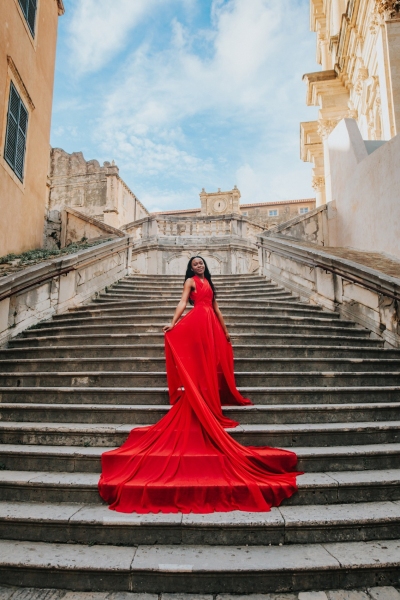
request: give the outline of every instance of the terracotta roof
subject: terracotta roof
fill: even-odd
[[[149,214],[155,215],[160,214],[164,215],[173,214],[180,213],[178,214],[187,213],[194,213],[201,212],[201,208],[196,208],[192,209],[181,209],[166,211],[162,211],[152,212]]]
[[[242,209],[254,207],[259,207],[276,205],[293,204],[312,202],[316,202],[316,198],[306,198],[308,199],[286,200],[270,202],[255,203],[245,204],[240,204],[240,208]],[[182,214],[197,213],[201,212],[201,208],[195,208],[191,209],[182,209],[166,211],[160,211],[149,213],[155,215],[160,214],[165,215]]]
[[[240,205],[240,208],[244,208],[257,207],[275,205],[290,204],[294,204],[311,202],[315,202],[317,200],[314,198],[306,198],[308,199],[286,200],[270,202],[257,203],[243,204]]]

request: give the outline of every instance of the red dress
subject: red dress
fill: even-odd
[[[190,295],[196,305],[165,337],[166,363],[171,409],[157,424],[132,430],[126,442],[118,449],[102,454],[102,473],[99,483],[99,494],[115,511],[145,513],[197,513],[226,512],[235,510],[250,511],[269,511],[272,506],[277,506],[297,490],[295,466],[297,461],[296,453],[267,447],[258,448],[241,446],[223,428],[234,427],[238,424],[223,415],[221,405],[247,405],[252,403],[241,396],[235,385],[232,348],[226,338],[212,305],[213,293],[208,281],[195,276],[196,292]]]

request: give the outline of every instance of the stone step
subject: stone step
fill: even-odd
[[[139,315],[135,313],[128,315],[88,316],[79,316],[75,314],[73,319],[69,318],[63,318],[65,315],[59,315],[52,320],[42,322],[34,329],[70,326],[87,325],[134,325],[138,324],[144,326],[149,324],[156,325],[167,322],[171,320],[171,313],[167,312],[157,315]],[[247,325],[262,325],[266,326],[277,325],[284,323],[302,326],[314,325],[353,328],[357,326],[353,321],[340,320],[326,316],[309,316],[303,317],[284,315],[266,315],[262,316],[246,315],[232,315],[229,313],[224,315],[224,319],[227,324],[231,326],[246,324]]]
[[[99,591],[125,592],[130,591],[163,594],[169,593],[220,594],[224,593],[241,594],[314,590],[360,587],[372,587],[377,584],[391,586],[400,582],[400,547],[397,540],[388,540],[364,542],[341,542],[322,544],[304,544],[285,546],[232,546],[142,545],[134,548],[128,547],[96,545],[57,544],[27,541],[2,540],[0,544],[0,583],[14,586],[17,580],[20,586]]]
[[[338,404],[258,405],[235,407],[224,407],[222,413],[243,425],[252,424],[265,424],[265,427],[272,424],[345,423],[391,421],[400,421],[400,402]],[[132,426],[136,424],[150,424],[158,422],[169,410],[169,405],[153,405],[73,404],[25,403],[2,403],[0,405],[0,419],[3,423],[8,422],[74,423],[89,424],[128,424]]]
[[[400,421],[353,422],[282,424],[242,424],[235,428],[228,430],[229,434],[242,445],[253,446],[269,446],[286,447],[307,446],[354,445],[396,443],[400,443]],[[15,422],[0,422],[0,444],[31,444],[82,446],[119,446],[123,444],[132,429],[132,423],[127,424],[93,423],[69,423]],[[136,423],[136,427],[142,427]]]
[[[183,284],[163,286],[155,286],[151,284],[144,285],[124,282],[106,288],[106,292],[113,292],[113,291],[138,293],[139,292],[147,297],[156,296],[160,294],[181,295],[183,288]],[[260,293],[263,294],[267,292],[281,292],[290,293],[281,286],[262,282],[258,284],[250,284],[225,287],[220,285],[215,288],[217,299],[224,296],[228,297],[252,293],[256,294]]]
[[[286,299],[245,299],[236,298],[232,300],[223,301],[218,303],[221,310],[225,312],[231,308],[240,308],[243,312],[247,312],[251,309],[256,308],[266,308],[271,307],[287,309],[292,307],[300,309],[304,311],[310,310],[315,312],[315,307],[301,302],[295,297],[291,297]],[[113,300],[105,294],[105,297],[98,297],[93,299],[92,302],[85,305],[89,310],[102,307],[102,310],[110,308],[134,308],[138,306],[145,309],[153,307],[160,308],[164,310],[168,308],[174,310],[180,298],[165,299],[167,298],[160,298],[144,301],[139,299],[135,300],[124,298]]]
[[[358,346],[362,344],[363,346],[382,347],[383,341],[368,337],[371,333],[366,330],[349,330],[349,332],[325,335],[314,333],[303,334],[299,333],[232,333],[231,337],[234,348],[238,345],[260,346],[264,347],[271,344],[282,345],[289,343],[293,346],[298,345],[313,345]],[[14,338],[9,341],[9,348],[15,348],[53,346],[63,346],[73,344],[85,343],[85,345],[95,345],[105,346],[119,344],[123,345],[146,344],[163,344],[165,335],[161,332],[140,333],[80,334],[41,335]]]
[[[157,282],[184,282],[184,273],[177,275],[169,275],[147,274],[133,274],[125,277],[120,281],[128,281]],[[219,275],[212,275],[212,281],[239,283],[246,281],[251,281],[249,282],[257,281],[268,282],[271,280],[257,273],[253,273],[249,274]]]
[[[298,477],[298,492],[284,502],[285,506],[331,505],[349,503],[383,502],[400,500],[400,469],[388,469],[379,471],[341,471],[321,473],[307,473]],[[97,486],[99,477],[97,473],[30,472],[26,471],[8,471],[2,470],[0,474],[0,502],[83,503],[103,504],[98,492]]]
[[[92,545],[110,545],[131,547],[142,544],[201,546],[273,546],[297,544],[317,544],[348,541],[368,541],[378,539],[393,540],[400,536],[400,501],[348,504],[297,506],[282,506],[265,513],[235,511],[228,513],[215,513],[204,515],[178,513],[161,515],[126,514],[112,512],[105,506],[97,504],[65,504],[25,502],[0,502],[0,539]]]
[[[123,279],[108,287],[108,289],[118,288],[139,289],[149,292],[156,290],[182,290],[184,284],[183,278],[179,281],[166,283],[160,282],[152,282],[132,281]],[[236,283],[213,282],[217,290],[229,291],[230,290],[267,289],[284,289],[281,285],[265,280],[249,280]]]
[[[239,299],[247,299],[251,301],[274,299],[282,300],[286,298],[289,302],[294,298],[298,298],[285,290],[274,289],[274,290],[239,292],[234,295]],[[133,291],[116,288],[113,288],[104,293],[100,293],[97,297],[97,300],[102,299],[114,301],[115,299],[124,298],[135,300],[139,299],[143,299],[144,291]],[[151,300],[174,301],[179,302],[182,293],[182,289],[176,292],[166,291],[160,292],[154,292],[146,295],[146,302]],[[228,301],[232,299],[233,293],[220,292],[217,297],[218,302]]]
[[[166,372],[103,371],[53,372],[45,371],[43,372],[22,372],[14,373],[0,372],[0,387],[46,387],[50,386],[75,387],[147,387],[151,388],[167,386]],[[347,387],[354,386],[358,387],[385,386],[400,386],[400,372],[376,371],[358,372],[360,373],[334,371],[330,372],[315,371],[311,372],[244,372],[236,371],[236,384],[241,387],[299,387]]]
[[[370,331],[353,326],[338,325],[304,324],[281,323],[275,324],[265,324],[231,323],[225,321],[230,331],[231,335],[235,335],[250,333],[258,334],[273,333],[278,333],[287,334],[292,333],[297,334],[302,333],[306,335],[316,333],[326,336],[349,335],[353,336],[370,337]],[[23,334],[24,337],[33,337],[55,335],[75,334],[76,333],[93,335],[94,334],[125,334],[160,333],[165,325],[170,322],[172,317],[170,314],[170,318],[160,322],[151,324],[79,324],[59,326],[57,325],[42,327],[35,327],[34,329],[26,330]]]
[[[92,304],[83,306],[78,309],[70,309],[69,312],[53,316],[53,321],[64,320],[73,321],[77,318],[82,318],[101,317],[108,318],[131,317],[133,316],[138,318],[143,317],[153,319],[161,318],[160,315],[166,315],[170,319],[173,314],[176,307],[176,302],[165,308],[156,305],[148,307],[142,303],[134,306],[134,310],[128,307],[119,306],[118,302],[114,308],[110,308],[106,305],[96,305]],[[252,307],[251,316],[257,317],[262,319],[268,317],[272,318],[277,317],[283,318],[287,317],[300,318],[312,317],[319,318],[332,318],[339,322],[341,316],[337,313],[330,313],[318,309],[308,308],[304,309],[300,306],[293,306],[292,302],[291,304],[277,307]],[[242,317],[244,313],[248,315],[248,311],[243,311],[243,308],[230,306],[222,310],[225,317],[228,313],[232,319],[237,320]],[[187,312],[192,309],[189,305]]]
[[[25,403],[86,404],[147,405],[169,404],[168,391],[166,387],[97,387],[59,387],[53,386],[41,387],[37,386],[13,387],[0,387],[0,403]],[[400,386],[384,386],[316,387],[282,387],[243,387],[239,388],[243,395],[250,398],[254,404],[269,405],[322,404],[371,403],[394,402],[400,401]]]
[[[252,294],[247,295],[241,294],[235,298],[235,302],[267,303],[272,302],[299,303],[298,297],[294,296],[287,292],[266,292],[263,294]],[[123,302],[140,302],[143,304],[143,293],[134,293],[109,291],[106,293],[100,293],[93,301],[93,303],[110,302],[108,303]],[[175,295],[171,294],[166,295],[160,294],[156,294],[146,297],[146,304],[152,302],[156,302],[162,305],[169,303],[177,304],[181,297],[181,292]],[[228,294],[217,298],[219,305],[223,303],[232,301],[232,294]]]
[[[293,344],[280,344],[250,345],[234,344],[235,359],[242,358],[260,360],[283,358],[289,359],[294,358],[340,358],[345,357],[357,359],[367,358],[372,359],[388,358],[395,359],[400,357],[400,351],[395,349],[383,348],[381,341],[371,345],[374,340],[368,340],[369,344],[365,345],[365,339],[360,340],[358,345],[337,344],[335,337],[333,345]],[[44,345],[38,346],[25,344],[21,347],[13,347],[13,345],[6,349],[0,349],[0,359],[18,360],[33,358],[62,358],[77,357],[91,358],[102,357],[107,358],[114,357],[135,359],[135,357],[150,358],[160,358],[160,361],[164,356],[164,344],[112,344],[106,345],[86,344]],[[30,338],[24,341],[29,342]]]
[[[100,458],[102,453],[110,448],[105,447],[36,445],[22,444],[0,444],[0,466],[2,470],[61,472],[78,472],[101,473]],[[390,444],[370,444],[346,446],[314,447],[296,447],[295,451],[298,457],[298,470],[308,473],[331,471],[345,471],[384,470],[398,468],[400,463],[400,444],[392,443]]]
[[[301,372],[305,375],[311,372],[347,373],[352,374],[383,372],[400,372],[400,359],[372,358],[306,358],[241,358],[235,357],[235,364],[237,372],[250,371],[255,374],[260,372],[267,373],[280,373]],[[88,358],[82,357],[78,359],[70,358],[28,358],[16,360],[0,359],[0,373],[59,373],[71,372],[75,373],[90,372],[100,373],[105,372],[138,372],[165,371],[165,357],[156,358],[142,357],[130,358],[126,357],[112,358],[105,356],[101,358]]]

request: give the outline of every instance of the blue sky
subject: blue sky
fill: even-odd
[[[149,210],[164,210],[199,206],[199,193],[204,186],[208,192],[239,186],[243,203],[271,201],[315,196],[311,186],[311,167],[299,159],[299,122],[316,119],[316,108],[305,107],[305,86],[301,78],[305,72],[316,71],[314,34],[309,31],[309,0],[112,0],[64,0],[66,13],[59,21],[59,28],[51,143],[69,152],[82,151],[86,159],[115,160],[119,167],[121,176]]]

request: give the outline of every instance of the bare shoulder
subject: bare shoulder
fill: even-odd
[[[195,290],[195,282],[193,278],[188,278],[185,282],[183,288],[184,292],[189,293],[192,291],[190,290]]]

